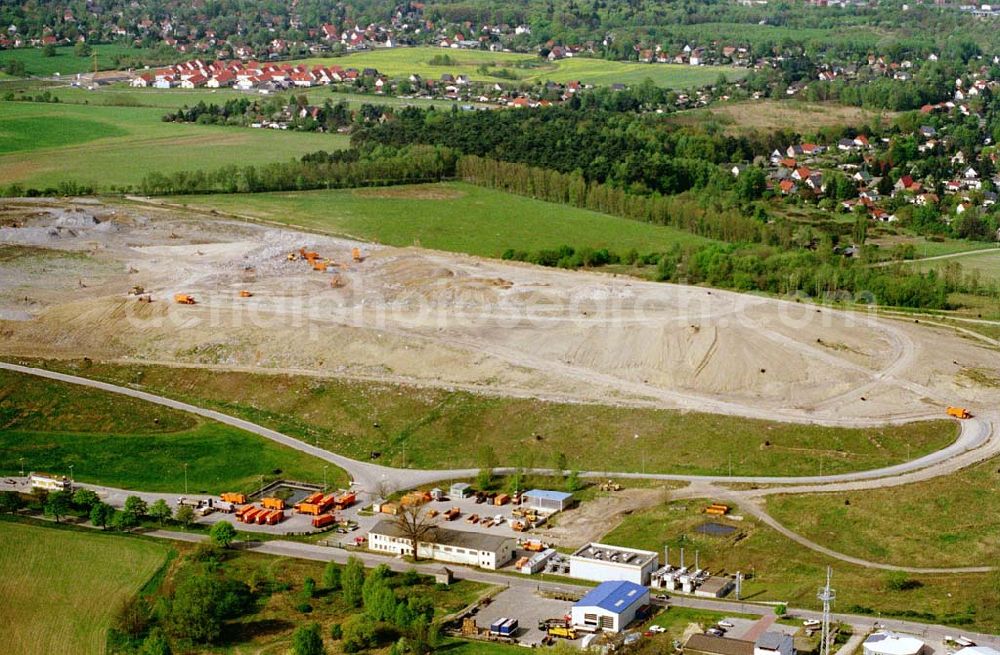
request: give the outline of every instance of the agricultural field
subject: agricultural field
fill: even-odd
[[[920,567],[990,565],[1000,561],[1000,460],[994,459],[950,475],[919,483],[887,489],[824,494],[770,496],[767,505],[769,513],[789,528],[837,551],[874,561]]]
[[[113,535],[29,525],[0,520],[0,598],[0,622],[4,627],[2,642],[5,655],[45,655],[56,652],[102,655],[105,651],[106,634],[113,614],[119,603],[135,595],[166,561],[167,547],[156,542]]]
[[[55,49],[55,56],[45,57],[41,48],[0,49],[0,69],[11,61],[23,61],[28,75],[40,77],[63,76],[92,72],[94,67],[94,57],[76,57],[73,46],[62,46]],[[107,70],[116,68],[115,60],[120,57],[137,58],[152,62],[162,60],[162,55],[155,50],[138,48],[117,44],[92,44],[92,52],[97,54],[98,70]],[[178,58],[175,53],[172,58]]]
[[[730,67],[697,67],[668,64],[649,64],[578,57],[549,62],[531,54],[499,53],[476,50],[458,50],[429,47],[372,50],[334,58],[316,58],[304,60],[308,64],[336,65],[359,68],[371,67],[392,78],[404,78],[414,73],[428,79],[438,79],[444,72],[455,75],[464,74],[474,80],[493,81],[504,83],[553,81],[563,83],[574,81],[597,86],[607,86],[615,83],[638,84],[649,78],[658,86],[681,89],[713,84],[723,73],[731,82],[746,76],[747,70]],[[479,72],[482,65],[492,69],[506,69],[518,78],[513,80]],[[439,65],[431,64],[432,58],[448,56],[453,63]]]
[[[0,448],[6,455],[0,462],[0,474],[16,475],[23,464],[26,469],[68,475],[70,464],[78,481],[136,490],[172,492],[184,490],[185,463],[190,491],[208,494],[234,490],[249,490],[258,486],[261,474],[268,479],[283,477],[305,480],[323,480],[325,462],[243,431],[131,398],[7,371],[0,371]],[[326,474],[334,476],[332,484],[344,485],[347,476],[331,464]]]
[[[463,183],[443,183],[379,188],[256,194],[250,196],[228,195],[186,196],[169,199],[173,203],[245,217],[278,222],[315,231],[396,246],[415,246],[498,258],[507,248],[533,250],[563,246],[605,248],[622,254],[634,247],[641,252],[663,251],[675,243],[697,245],[709,240],[675,228],[632,221],[569,206],[549,203]]]
[[[882,466],[939,449],[956,438],[955,426],[948,422],[928,422],[873,429],[840,429],[757,421],[719,415],[491,397],[462,392],[307,377],[229,372],[207,369],[104,364],[93,363],[82,370],[67,362],[49,361],[46,366],[119,384],[140,380],[145,390],[237,415],[351,457],[366,458],[371,450],[380,450],[382,464],[423,468],[479,467],[483,446],[493,449],[500,464],[550,468],[561,452],[570,468],[727,475],[731,466],[733,475],[805,475],[846,472]],[[479,435],[473,443],[468,434]],[[714,447],[704,448],[707,439]]]
[[[166,110],[175,110],[184,106],[193,106],[200,102],[222,104],[231,99],[246,98],[263,101],[278,98],[306,97],[309,103],[320,105],[327,101],[334,103],[345,101],[352,107],[358,107],[363,104],[385,105],[395,107],[403,106],[436,107],[448,110],[455,102],[418,98],[404,99],[389,95],[376,95],[334,91],[331,87],[316,87],[276,93],[263,96],[255,92],[247,92],[234,89],[190,89],[174,88],[170,89],[134,88],[125,83],[115,83],[101,86],[94,90],[43,81],[12,81],[0,85],[0,98],[7,92],[13,92],[16,99],[22,99],[26,96],[34,96],[47,91],[62,103],[128,107],[154,107]]]
[[[838,589],[837,612],[875,615],[873,607],[884,617],[906,617],[922,621],[961,625],[991,633],[1000,630],[1000,573],[978,574],[910,575],[904,581],[897,575],[851,565],[808,550],[749,517],[742,521],[711,519],[734,528],[728,536],[709,536],[696,530],[708,520],[702,510],[712,501],[696,499],[672,502],[626,516],[621,524],[600,539],[604,543],[661,551],[665,545],[670,547],[672,563],[677,564],[681,545],[690,564],[697,550],[701,567],[714,571],[741,572],[747,577],[743,584],[743,598],[757,601],[780,601],[795,607],[818,609],[816,590],[824,581],[827,565],[833,565],[834,585]],[[919,520],[908,521],[904,525],[912,529]],[[823,540],[823,544],[836,549],[836,544]],[[885,491],[890,495],[899,489]],[[841,526],[848,532],[852,526]]]
[[[894,112],[868,110],[856,107],[830,103],[811,103],[789,100],[747,100],[747,101],[719,103],[709,107],[678,112],[667,119],[676,126],[693,126],[713,122],[721,126],[727,133],[735,135],[749,132],[783,130],[793,126],[804,131],[847,125],[852,126],[866,126],[878,121],[884,124],[890,123],[896,116]]]
[[[332,150],[347,146],[347,138],[340,135],[262,130],[227,127],[163,123],[161,109],[20,102],[0,102],[0,179],[6,184],[17,182],[29,187],[54,187],[65,181],[93,185],[99,189],[138,184],[149,171],[172,172],[196,169],[211,170],[236,162],[260,164],[291,159],[316,150]]]

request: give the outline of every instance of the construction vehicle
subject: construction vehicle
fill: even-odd
[[[195,305],[196,301],[194,297],[188,294],[176,293],[178,294],[174,294],[174,302],[178,304]]]
[[[620,491],[622,488],[620,484],[616,483],[613,480],[609,479],[607,481],[603,482],[599,485],[599,491]]]
[[[496,506],[501,506],[505,505],[510,502],[510,496],[505,493],[499,493],[493,500],[493,504]]]
[[[345,284],[343,276],[339,273],[335,273],[331,278],[330,285],[333,288],[342,288]]]
[[[435,509],[432,509],[428,510],[427,515],[429,518],[433,518],[437,516],[439,513],[439,511]]]
[[[362,257],[360,249],[355,246],[352,250],[352,257],[353,261],[359,263],[363,261],[363,257]]]
[[[239,293],[239,297],[244,298],[249,298],[253,296],[253,293],[248,290],[241,290]]]
[[[972,417],[972,414],[965,408],[959,407],[949,406],[946,411],[949,416],[960,419],[967,419]]]
[[[242,521],[244,516],[255,509],[253,505],[245,505],[236,510],[236,519]]]
[[[511,529],[516,532],[522,532],[526,530],[525,523],[521,521],[511,521]]]
[[[563,625],[552,625],[548,627],[547,633],[549,636],[571,640],[575,640],[577,637],[577,633],[576,629],[565,624]]]
[[[348,492],[336,497],[333,502],[333,506],[338,510],[343,510],[348,508],[355,504],[357,497],[356,492]]]
[[[455,520],[461,516],[461,509],[457,507],[453,507],[445,512],[443,516],[447,521],[451,521]]]
[[[140,296],[145,294],[145,288],[139,285],[137,285],[132,287],[129,292],[129,295]]]
[[[295,261],[299,258],[298,257],[297,253],[293,252],[289,252],[286,258],[288,262],[289,261]]]
[[[225,492],[220,495],[221,500],[231,503],[242,505],[246,503],[246,498],[245,494],[241,493],[231,492]]]
[[[295,508],[299,513],[317,516],[325,512],[335,504],[337,497],[335,494],[324,495],[321,493],[316,493],[308,497],[302,502],[296,505]]]
[[[266,497],[261,500],[262,505],[265,509],[276,510],[285,510],[285,504],[283,500],[279,498],[271,497]]]
[[[726,505],[717,503],[714,503],[704,510],[706,514],[718,516],[723,516],[729,513],[730,507]]]
[[[400,502],[401,506],[419,506],[431,501],[431,497],[429,492],[413,491],[403,496]]]
[[[538,541],[531,540],[524,542],[523,549],[532,552],[540,552],[546,549],[546,545],[542,542]]]
[[[318,260],[314,260],[312,263],[312,267],[314,271],[325,272],[328,266],[327,262]]]

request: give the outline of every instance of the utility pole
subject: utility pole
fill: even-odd
[[[323,467],[324,483],[324,493],[327,489],[327,473],[328,465],[324,465]]]
[[[189,494],[188,493],[188,477],[187,475],[188,465],[186,462],[183,464],[184,472],[184,483],[185,495]]]
[[[264,475],[260,475],[260,494],[261,498],[263,496],[264,486]]]
[[[74,465],[70,463],[69,467],[70,471],[70,478],[71,484],[75,483],[74,472]]]
[[[822,638],[819,655],[830,655],[830,623],[831,603],[835,600],[836,596],[835,590],[831,589],[832,568],[828,566],[827,573],[827,579],[825,587],[821,588],[817,597],[823,604],[822,634]]]
[[[25,476],[25,472],[24,465],[25,460],[24,456],[19,458],[20,464],[20,476],[23,477]]]

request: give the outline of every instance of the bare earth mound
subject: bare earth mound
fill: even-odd
[[[857,425],[940,415],[946,404],[996,405],[998,389],[971,384],[959,372],[969,367],[1000,372],[999,354],[945,331],[799,303],[700,288],[651,283],[599,274],[560,271],[420,250],[385,248],[275,228],[173,213],[163,209],[114,207],[90,203],[71,206],[39,201],[0,208],[0,249],[0,347],[6,355],[105,358],[292,371],[462,387],[510,395],[683,408],[785,420]],[[330,261],[326,272],[316,271],[302,259],[288,259],[302,247]],[[142,304],[127,291],[141,285],[154,301]],[[195,296],[197,305],[178,305],[171,300],[177,292]],[[353,262],[351,248],[361,247],[365,260]]]

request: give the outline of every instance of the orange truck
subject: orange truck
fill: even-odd
[[[276,510],[285,510],[285,504],[283,500],[279,498],[271,497],[267,497],[262,499],[261,504],[265,509]]]
[[[445,520],[450,521],[454,520],[460,517],[462,511],[457,507],[453,507],[444,513]]]
[[[352,249],[352,257],[355,262],[361,262],[363,259],[361,252],[359,248],[356,247]]]
[[[946,411],[949,416],[960,419],[967,419],[972,417],[972,415],[966,408],[951,406],[949,406]]]
[[[223,492],[220,497],[223,501],[236,504],[242,505],[246,503],[246,498],[245,494],[241,493],[231,492]]]
[[[349,492],[336,497],[336,498],[333,504],[336,509],[343,510],[353,505],[356,501],[357,496],[355,492]]]
[[[285,519],[284,510],[273,510],[268,512],[265,518],[266,525],[275,525]]]
[[[174,299],[175,303],[180,304],[192,305],[196,304],[195,298],[188,294],[176,293],[178,294],[174,294]]]
[[[333,524],[336,522],[336,517],[331,514],[324,514],[317,516],[312,519],[312,526],[315,528],[323,528]]]
[[[253,506],[247,506],[251,508],[237,517],[244,523],[251,524],[256,523],[258,515],[265,511]]]
[[[253,296],[252,292],[248,290],[241,290],[239,293],[239,297],[244,298],[249,298]]]

